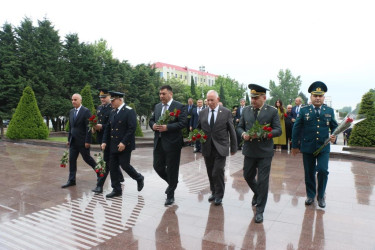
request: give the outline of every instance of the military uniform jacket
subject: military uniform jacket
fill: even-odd
[[[325,105],[321,105],[319,117],[316,113],[315,109],[313,105],[309,105],[301,108],[299,115],[296,120],[293,128],[292,137],[292,148],[298,148],[299,140],[301,144],[300,147],[300,151],[303,153],[314,153],[319,147],[323,145],[325,140],[329,137],[331,130],[331,134],[335,130],[338,125],[335,119],[333,109]],[[330,152],[330,146],[328,145],[320,152]]]
[[[130,151],[135,149],[135,133],[137,125],[136,113],[129,107],[124,105],[117,113],[114,109],[110,112],[109,122],[106,126],[103,138],[103,143],[109,143],[110,147],[110,153],[118,153],[118,145],[121,141],[126,147],[124,151],[130,150]]]
[[[177,149],[181,149],[183,145],[183,137],[181,129],[185,128],[187,123],[187,116],[186,112],[187,110],[184,105],[177,101],[173,100],[168,108],[169,111],[172,112],[176,109],[181,111],[180,115],[173,121],[170,121],[167,125],[167,131],[161,133],[155,130],[154,137],[154,149],[157,145],[157,141],[159,138],[162,140],[162,144],[163,150],[168,151],[173,151]],[[158,121],[161,115],[162,109],[162,103],[158,103],[155,107],[154,112],[149,122],[149,125],[152,129],[154,124]]]
[[[253,158],[258,158],[273,157],[274,153],[273,148],[273,139],[266,139],[262,140],[258,139],[253,139],[245,142],[244,141],[242,154],[246,156]],[[260,110],[257,117],[258,122],[263,125],[269,124],[272,129],[272,133],[273,137],[279,137],[282,133],[279,116],[278,114],[278,110],[270,105],[264,104]],[[254,114],[254,110],[252,106],[246,106],[243,110],[239,123],[237,127],[237,131],[238,135],[242,137],[242,133],[247,132],[252,127],[255,122]]]
[[[97,110],[98,125],[99,124],[103,125],[101,130],[97,132],[97,141],[100,145],[102,143],[104,132],[106,127],[109,120],[109,117],[112,109],[111,104],[106,104],[108,105],[100,105]]]

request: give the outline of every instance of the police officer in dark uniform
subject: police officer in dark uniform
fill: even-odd
[[[328,137],[333,144],[336,138],[336,137],[330,134],[335,130],[338,125],[335,119],[333,109],[323,104],[324,102],[324,95],[327,91],[327,87],[322,81],[316,81],[310,85],[308,92],[311,93],[311,105],[305,106],[301,109],[293,128],[292,137],[292,154],[295,155],[301,151],[303,154],[303,160],[305,175],[305,181],[307,197],[305,204],[310,205],[314,203],[315,196],[317,195],[318,205],[323,208],[326,206],[325,199],[325,193],[328,177],[328,163],[329,159],[330,145],[327,145],[316,157],[312,154],[323,145],[325,141]],[[317,173],[318,186],[316,191],[316,171]],[[298,140],[301,144],[299,150],[298,146]]]
[[[144,177],[139,173],[130,165],[131,153],[135,148],[135,133],[137,125],[137,121],[136,114],[132,108],[125,105],[123,98],[124,97],[124,93],[109,91],[111,98],[111,104],[113,109],[110,114],[109,121],[105,129],[101,146],[102,150],[109,146],[110,150],[110,174],[113,191],[105,197],[110,198],[122,195],[121,180],[122,176],[120,167],[133,179],[137,181],[137,187],[138,191],[141,191],[144,185]]]
[[[98,144],[102,144],[103,135],[106,127],[109,120],[109,116],[111,112],[112,108],[110,102],[110,96],[107,89],[101,88],[103,89],[99,89],[100,93],[99,92],[99,96],[101,103],[101,104],[97,109],[97,114],[98,122],[96,126],[93,128],[96,130],[92,131],[97,133],[97,137],[96,137]],[[98,179],[96,188],[92,190],[93,192],[98,193],[102,193],[103,191],[103,186],[109,172],[109,163],[110,151],[108,146],[104,151],[103,156],[103,158],[106,163],[106,171],[103,177],[99,177]],[[123,178],[122,176],[122,180],[123,182]],[[121,171],[120,174],[122,175]]]

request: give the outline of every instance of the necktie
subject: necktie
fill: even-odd
[[[240,117],[242,114],[243,106],[242,108],[241,106],[240,111]]]
[[[201,110],[201,108],[198,108],[198,113],[197,111],[198,117]]]
[[[300,108],[298,105],[296,108],[296,114],[299,114],[299,110]]]
[[[210,125],[211,129],[213,129],[215,120],[214,119],[214,114],[215,110],[213,109],[210,111],[212,112],[210,120]]]
[[[114,116],[115,118],[118,113],[118,108],[117,109],[116,107]]]
[[[163,107],[161,115],[163,115],[168,108],[167,109],[168,105],[169,104],[163,104]]]
[[[254,110],[254,118],[256,121],[258,113],[259,109],[257,108],[255,109]]]
[[[315,107],[316,115],[317,118],[319,118],[320,114],[320,108],[319,107]]]
[[[78,109],[75,109],[73,118],[73,122],[74,122],[77,116]]]

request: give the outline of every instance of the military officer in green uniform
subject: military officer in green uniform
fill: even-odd
[[[102,145],[103,135],[106,127],[109,120],[109,117],[112,109],[110,101],[110,95],[107,89],[101,88],[103,89],[99,89],[100,93],[99,92],[99,96],[101,103],[101,104],[97,109],[97,114],[98,122],[96,126],[95,124],[94,131],[92,132],[96,132],[97,136],[96,138],[98,143]],[[93,192],[98,193],[102,193],[103,191],[103,186],[108,174],[109,170],[109,162],[110,150],[108,146],[104,151],[104,153],[103,158],[106,163],[106,171],[104,177],[99,177],[98,179],[96,188],[92,190]],[[123,182],[123,178],[122,176],[122,180]]]
[[[267,89],[261,86],[254,84],[249,84],[249,89],[251,89],[251,105],[244,108],[238,125],[236,130],[239,136],[244,140],[243,149],[244,161],[243,174],[246,181],[254,194],[252,201],[252,205],[256,207],[255,223],[261,223],[263,220],[263,213],[266,205],[268,194],[270,172],[272,159],[274,154],[272,137],[277,137],[281,135],[282,132],[278,113],[277,109],[265,103],[266,99],[266,93]],[[272,129],[272,136],[262,140],[256,137],[257,136],[251,138],[246,132],[254,126],[256,120],[261,125],[269,124]]]
[[[327,91],[327,87],[322,81],[316,81],[310,85],[308,92],[311,93],[310,99],[312,104],[301,108],[299,115],[297,118],[293,128],[292,137],[292,154],[295,155],[301,151],[303,154],[303,160],[305,175],[305,182],[307,197],[305,204],[309,205],[313,204],[317,192],[318,205],[323,208],[326,206],[325,199],[325,193],[328,177],[328,163],[329,159],[330,145],[328,145],[316,156],[312,155],[319,147],[323,145],[325,140],[329,138],[332,143],[335,141],[336,137],[331,135],[338,125],[334,116],[334,110],[324,104],[324,95]],[[316,191],[316,171],[317,175],[318,186]],[[298,141],[300,141],[300,150],[298,147]]]

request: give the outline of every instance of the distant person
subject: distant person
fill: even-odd
[[[236,117],[234,125],[235,125],[236,128],[238,124],[244,108],[245,108],[246,102],[244,98],[243,98],[241,99],[240,100],[240,104],[237,109],[236,113]],[[242,141],[240,136],[238,136],[237,139],[238,146],[238,150],[241,150],[242,148]]]
[[[73,94],[71,101],[74,108],[70,110],[69,117],[69,129],[68,140],[67,144],[69,147],[69,175],[67,183],[60,187],[65,188],[76,185],[77,159],[80,153],[85,162],[89,165],[95,170],[96,165],[96,161],[91,157],[90,152],[90,148],[92,137],[92,135],[89,129],[89,119],[91,116],[90,110],[82,105],[82,95],[75,93],[77,94]],[[100,173],[96,173],[97,178],[99,178]]]
[[[348,144],[352,130],[351,126],[350,128],[346,129],[343,133],[344,137],[344,145]]]
[[[292,131],[294,123],[292,121],[292,105],[288,104],[290,105],[287,105],[287,110],[285,120],[285,124],[286,138],[287,142],[291,143],[292,133]]]
[[[316,81],[310,85],[308,91],[311,95],[310,98],[313,105],[304,106],[300,111],[293,128],[292,137],[292,154],[295,155],[302,151],[303,155],[303,160],[305,175],[305,182],[307,198],[305,201],[305,205],[310,205],[313,204],[317,193],[318,206],[324,208],[326,205],[325,198],[325,194],[328,178],[328,167],[330,148],[329,144],[315,157],[313,153],[321,147],[328,137],[333,144],[337,136],[329,135],[335,130],[338,125],[335,119],[334,110],[331,108],[323,104],[325,99],[324,95],[327,91],[327,87],[322,81]],[[301,141],[300,150],[297,142]],[[316,189],[316,178],[319,186]]]
[[[204,100],[200,99],[198,100],[197,101],[197,107],[193,109],[192,114],[190,121],[190,131],[192,131],[197,128],[200,113],[203,109],[203,101]],[[196,153],[201,152],[201,144],[199,140],[196,140],[195,142],[194,151],[192,152]]]
[[[186,127],[188,132],[189,130],[190,122],[192,115],[193,109],[197,107],[194,104],[194,102],[192,98],[188,98],[188,104],[186,106],[187,122]],[[194,146],[194,143],[189,143],[191,142],[187,143],[191,146]]]
[[[291,114],[292,112],[292,122],[294,123],[298,116],[301,108],[302,108],[302,99],[299,97],[298,96],[295,100],[295,105],[292,109]]]
[[[281,100],[280,99],[275,102],[275,107],[278,111],[279,118],[282,131],[282,133],[280,136],[273,138],[274,143],[276,147],[276,151],[277,151],[281,152],[282,146],[285,145],[286,145],[286,133],[285,124],[286,112],[284,108]]]

